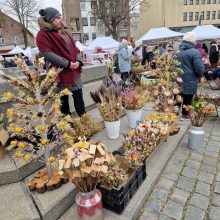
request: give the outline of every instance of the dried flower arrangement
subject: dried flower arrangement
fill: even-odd
[[[47,189],[51,189],[54,187],[48,187],[54,184],[56,186],[60,184],[62,177],[58,178],[58,173],[53,169],[57,164],[56,158],[50,154],[50,151],[55,148],[62,147],[64,148],[71,147],[74,143],[76,139],[75,132],[69,123],[73,121],[70,115],[65,116],[61,113],[60,108],[61,103],[60,98],[61,96],[71,94],[68,89],[64,89],[60,93],[56,94],[56,83],[54,83],[59,71],[55,69],[50,69],[45,78],[41,83],[40,79],[40,75],[43,71],[42,67],[45,62],[40,58],[37,63],[38,66],[32,71],[28,68],[25,62],[20,58],[15,58],[15,62],[22,72],[26,77],[26,79],[19,79],[4,75],[3,78],[7,80],[13,85],[17,92],[16,95],[9,92],[4,94],[1,100],[2,102],[15,101],[15,105],[7,110],[7,115],[9,123],[8,130],[13,140],[7,148],[8,150],[15,149],[14,157],[20,157],[27,161],[34,161],[38,160],[44,162],[47,167],[47,172],[37,174],[35,179],[29,183],[29,188],[33,190],[36,188],[41,193]],[[44,91],[48,88],[48,92]]]
[[[95,91],[94,92],[90,92],[92,98],[95,103],[96,103],[101,115],[104,120],[105,121],[109,122],[118,121],[120,118],[120,114],[122,110],[122,96],[121,89],[118,87],[114,86],[106,87],[103,85]]]
[[[1,112],[0,117],[0,160],[4,159],[5,155],[5,146],[9,138],[9,134],[8,133],[4,128],[3,124],[4,118],[4,116]]]
[[[180,83],[182,83],[182,79],[178,75],[182,73],[181,69],[177,67],[179,63],[175,58],[175,56],[171,56],[169,53],[165,53],[163,56],[159,56],[158,54],[155,56],[156,70],[152,70],[159,80],[159,84],[155,87],[155,89],[153,93],[155,101],[155,110],[159,112],[171,112],[178,113],[179,111],[179,107],[175,105],[180,102],[182,102],[182,99],[180,95],[178,95],[181,91],[180,87]]]
[[[90,192],[94,190],[100,178],[101,174],[107,175],[108,171],[108,167],[107,164],[110,163],[113,157],[111,153],[107,150],[104,144],[102,143],[91,141],[89,142],[84,139],[82,139],[71,147],[66,149],[62,155],[60,155],[59,162],[59,170],[66,173],[78,189],[82,192]]]
[[[146,158],[150,156],[151,154],[155,149],[161,142],[163,140],[168,136],[169,131],[169,127],[168,118],[166,114],[162,114],[160,115],[155,115],[149,116],[145,122],[138,125],[136,129],[135,130],[131,130],[128,134],[123,137],[125,137],[125,141],[123,142],[123,146],[125,149],[125,155],[128,159],[131,167],[139,166],[142,165]]]
[[[83,116],[72,120],[72,124],[74,128],[74,133],[76,137],[84,137],[89,138],[93,135],[97,133],[103,129],[103,127],[101,123],[97,123],[95,120],[91,119],[87,112]]]
[[[145,92],[142,90],[138,91],[140,90],[136,89],[127,88],[123,91],[122,100],[122,104],[125,109],[130,110],[135,110],[142,109],[146,102],[146,97],[147,99]]]
[[[208,97],[209,96],[201,95],[195,95],[193,99],[193,105],[184,105],[183,107],[188,113],[189,111],[190,118],[193,126],[200,127],[202,127],[208,117],[209,116],[215,111],[215,107],[209,106]]]

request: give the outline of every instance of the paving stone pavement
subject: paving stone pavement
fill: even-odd
[[[171,158],[166,168],[152,191],[145,204],[139,217],[139,220],[167,220],[171,219],[184,220],[220,220],[220,119],[212,117],[205,123],[204,127],[206,131],[206,137],[204,143],[203,148],[199,150],[192,150],[187,147],[187,136]]]

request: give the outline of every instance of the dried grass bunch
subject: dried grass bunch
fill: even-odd
[[[103,119],[108,122],[118,121],[120,118],[120,114],[122,110],[122,93],[120,88],[115,86],[106,87],[103,85],[95,91],[90,93],[93,100],[97,105],[98,108]]]

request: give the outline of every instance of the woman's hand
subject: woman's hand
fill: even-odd
[[[77,61],[76,62],[72,63],[74,62],[71,62],[70,67],[70,69],[75,70],[79,68],[80,63]]]

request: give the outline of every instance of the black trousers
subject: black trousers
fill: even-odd
[[[181,92],[180,96],[181,95],[183,99],[183,105],[192,105],[193,95],[183,94]],[[186,109],[182,108],[182,115],[188,115],[188,112],[184,110]]]
[[[79,115],[77,116],[82,116],[85,112],[85,106],[83,98],[83,94],[82,89],[77,90],[73,91],[72,92],[72,96],[74,101],[74,105],[77,113]],[[69,114],[71,114],[69,106],[68,95],[64,95],[66,96],[61,97],[61,112],[66,115]]]
[[[125,72],[121,73],[121,79],[124,81],[126,81],[129,76],[129,73],[128,72]]]

